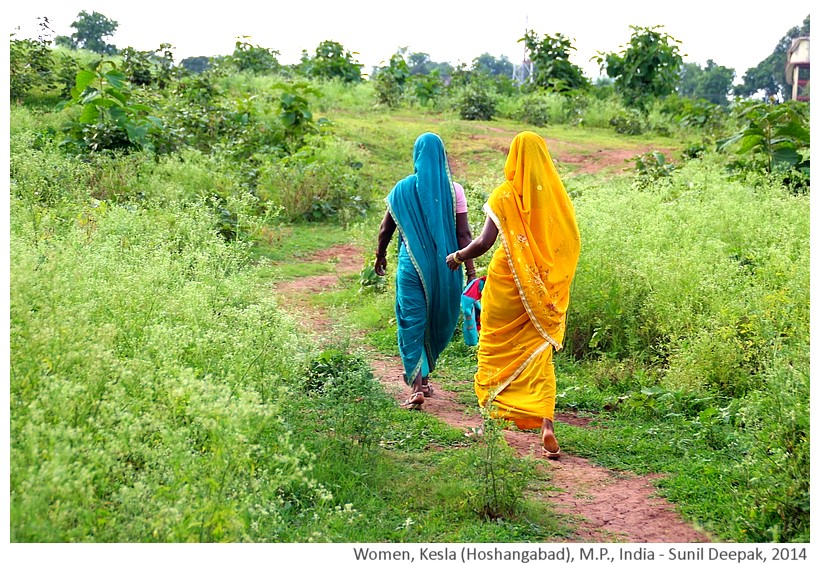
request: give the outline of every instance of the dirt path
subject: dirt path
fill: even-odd
[[[658,496],[652,481],[657,475],[640,476],[622,471],[612,471],[595,465],[583,458],[564,452],[559,460],[544,460],[545,470],[551,471],[551,484],[554,489],[548,496],[556,511],[567,515],[568,520],[578,522],[573,542],[592,543],[676,543],[711,542],[710,538],[683,521],[675,512],[672,504]],[[359,273],[363,252],[354,246],[342,245],[321,251],[308,258],[312,262],[335,264],[336,274],[308,277],[278,284],[275,290],[282,303],[301,323],[305,331],[319,338],[331,338],[335,327],[325,310],[310,305],[307,298],[310,294],[330,290],[341,285],[343,276]],[[468,414],[452,392],[436,388],[434,395],[425,401],[423,410],[452,425],[466,430],[480,426],[481,416]],[[401,376],[401,358],[382,355],[370,350],[372,368],[388,392],[399,401],[408,393]],[[505,431],[507,442],[521,455],[537,454],[538,434],[510,431]],[[583,425],[585,420],[566,413],[556,413],[557,423]],[[350,335],[361,344],[363,335]]]

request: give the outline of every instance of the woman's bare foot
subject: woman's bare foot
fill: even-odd
[[[542,443],[542,450],[548,459],[556,459],[560,457],[560,447],[555,436],[553,421],[545,418],[542,423],[541,435]]]

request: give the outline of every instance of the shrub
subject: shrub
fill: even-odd
[[[461,118],[467,120],[475,120],[488,121],[492,119],[496,112],[496,99],[489,89],[480,84],[470,84],[464,88],[456,98],[454,105]]]

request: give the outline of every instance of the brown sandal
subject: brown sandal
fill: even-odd
[[[560,446],[558,450],[558,451],[553,452],[546,449],[546,447],[542,446],[542,451],[548,460],[549,459],[559,459],[561,454],[561,453]]]
[[[429,384],[423,384],[422,387],[423,396],[426,397],[431,397],[434,393],[434,389],[432,385],[433,384],[427,383]]]
[[[399,406],[411,410],[419,410],[424,402],[424,396],[423,392],[415,392]]]
[[[560,447],[553,433],[549,432],[542,432],[541,436],[542,442],[542,451],[548,459],[559,459],[561,452]],[[551,438],[550,442],[554,442],[554,446],[558,449],[556,451],[552,451],[547,448],[547,444],[548,438]]]

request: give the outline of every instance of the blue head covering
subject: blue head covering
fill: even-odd
[[[415,173],[399,181],[386,198],[388,208],[396,223],[410,259],[421,281],[426,305],[426,319],[400,324],[418,326],[425,331],[423,340],[427,355],[423,363],[419,346],[400,348],[405,366],[405,377],[414,377],[417,366],[426,363],[430,371],[434,369],[437,358],[451,340],[459,317],[462,282],[462,270],[451,271],[445,263],[446,256],[458,249],[455,221],[455,195],[443,142],[439,136],[432,133],[424,133],[415,141],[413,155]],[[407,296],[402,293],[408,290],[398,283],[397,288],[397,303]],[[404,341],[420,341],[423,339],[405,338]]]

